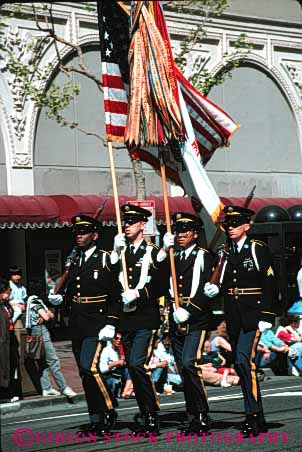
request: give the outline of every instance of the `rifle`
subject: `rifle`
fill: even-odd
[[[229,254],[229,243],[227,243],[218,248],[218,253],[219,259],[214,271],[210,280],[210,283],[219,286],[219,283],[222,271],[225,263]],[[244,208],[248,208],[253,198],[255,189],[256,189],[256,184],[252,189],[251,191],[248,195],[244,203]],[[217,229],[217,230],[213,239],[212,238],[211,246],[214,246],[216,244],[222,233],[222,229]]]
[[[80,256],[79,255],[78,248],[74,247],[71,252],[68,256],[65,263],[65,269],[63,274],[60,278],[54,289],[54,294],[58,294],[62,288],[65,284],[69,276],[72,266],[76,264],[78,261]],[[105,200],[99,207],[93,218],[98,221],[100,215],[104,209],[105,206],[108,199],[105,199]]]

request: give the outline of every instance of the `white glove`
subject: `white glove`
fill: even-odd
[[[178,324],[186,322],[189,319],[190,315],[190,313],[185,309],[180,307],[176,309],[176,310],[173,314],[174,321]]]
[[[36,295],[32,295],[28,297],[27,302],[28,303],[30,303],[35,300],[37,300],[40,298]]]
[[[259,321],[258,324],[258,328],[261,333],[267,329],[268,329],[272,328],[272,324],[268,322],[263,321]]]
[[[120,254],[121,250],[126,247],[126,238],[124,233],[120,234],[117,234],[114,238],[114,251],[118,254]]]
[[[107,341],[112,340],[115,334],[115,327],[111,325],[107,325],[101,329],[98,336],[100,341]]]
[[[213,298],[219,293],[219,289],[217,285],[213,284],[212,284],[209,282],[207,282],[204,287],[204,293],[207,297],[212,298]]]
[[[63,301],[63,296],[59,294],[54,294],[54,289],[50,289],[48,296],[48,300],[52,305],[56,306],[60,305]]]
[[[134,301],[138,298],[139,298],[139,293],[137,289],[127,289],[126,291],[122,293],[122,301],[124,305],[126,305]]]
[[[175,235],[169,232],[166,232],[163,238],[163,249],[166,251],[170,250],[168,249],[174,246],[175,239]]]

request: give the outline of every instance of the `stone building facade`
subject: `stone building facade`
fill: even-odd
[[[254,47],[247,55],[242,55],[243,63],[224,84],[211,90],[209,97],[234,118],[241,126],[232,139],[230,148],[217,150],[208,167],[209,175],[219,195],[224,196],[245,196],[254,184],[258,185],[256,195],[260,197],[302,197],[301,169],[302,133],[302,6],[299,0],[230,0],[230,6],[224,15],[210,24],[205,42],[196,44],[190,55],[187,71],[189,73],[193,65],[201,65],[214,75],[224,67],[226,54],[231,59],[234,52],[234,41],[244,32]],[[44,111],[37,111],[32,102],[22,95],[22,82],[9,73],[6,59],[0,55],[0,194],[28,195],[67,194],[110,194],[112,190],[107,149],[93,137],[84,135],[74,129],[63,128],[45,117]],[[58,34],[83,47],[87,64],[96,74],[100,74],[100,65],[99,39],[96,16],[87,10],[81,2],[54,2],[53,11]],[[74,75],[74,81],[81,83],[81,93],[70,105],[66,113],[67,117],[80,123],[82,128],[104,134],[104,115],[102,98],[93,83],[80,75]],[[26,4],[23,9],[27,14],[21,18],[9,19],[9,27],[5,37],[5,45],[13,49],[22,61],[28,61],[31,55],[24,49],[29,36],[38,33],[29,8]],[[178,14],[166,6],[166,17],[174,49],[200,19],[197,9],[194,13]],[[126,151],[122,149],[114,151],[120,194],[135,195],[135,184],[130,161]],[[145,165],[147,194],[161,195],[161,187],[158,175]],[[58,62],[53,45],[45,45],[41,62],[41,68]],[[69,47],[62,45],[59,49],[65,61],[72,63],[76,58]],[[64,75],[51,71],[48,75],[48,83],[54,80],[58,84],[64,83]],[[172,194],[181,193],[177,188],[171,187]],[[5,16],[5,8],[0,12]]]

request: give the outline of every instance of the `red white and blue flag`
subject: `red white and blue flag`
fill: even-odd
[[[182,74],[173,62],[173,69],[175,78],[177,82],[178,97],[177,101],[185,134],[185,142],[181,151],[177,153],[169,151],[169,158],[166,164],[167,177],[173,182],[183,187],[188,196],[199,199],[206,209],[215,223],[223,206],[206,173],[204,166],[211,158],[217,148],[227,146],[232,135],[239,127],[231,117],[220,108],[196,90]],[[130,75],[128,59],[128,52],[130,43],[129,30],[129,8],[122,2],[104,0],[98,2],[98,14],[100,33],[105,112],[106,132],[108,141],[117,141],[124,142],[127,131],[127,121],[129,110],[129,81]],[[134,158],[140,159],[150,164],[154,169],[159,170],[160,164],[157,147],[141,142],[135,147],[132,146],[129,151]],[[160,2],[153,2],[143,1],[143,8],[147,8],[149,3],[157,15],[154,19],[167,48],[170,49],[170,41],[167,32]]]

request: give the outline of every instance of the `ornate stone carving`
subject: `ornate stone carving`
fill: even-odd
[[[10,62],[10,53],[12,53],[18,61],[25,65],[31,65],[34,53],[32,49],[35,40],[40,39],[40,36],[34,36],[28,32],[20,32],[17,26],[10,26],[2,38],[2,42],[7,50],[7,52],[1,52],[0,59],[0,69],[3,73],[7,72],[6,79],[11,93],[13,105],[13,109],[10,116],[17,139],[21,141],[24,136],[27,118],[25,110],[25,106],[27,99],[25,92],[25,84],[22,77],[10,72],[9,64]]]
[[[13,157],[12,167],[25,168],[32,168],[32,163],[31,156],[27,154],[15,154]]]
[[[293,82],[298,88],[300,90],[300,94],[302,97],[302,61],[298,61],[292,62],[286,61],[284,64]]]

